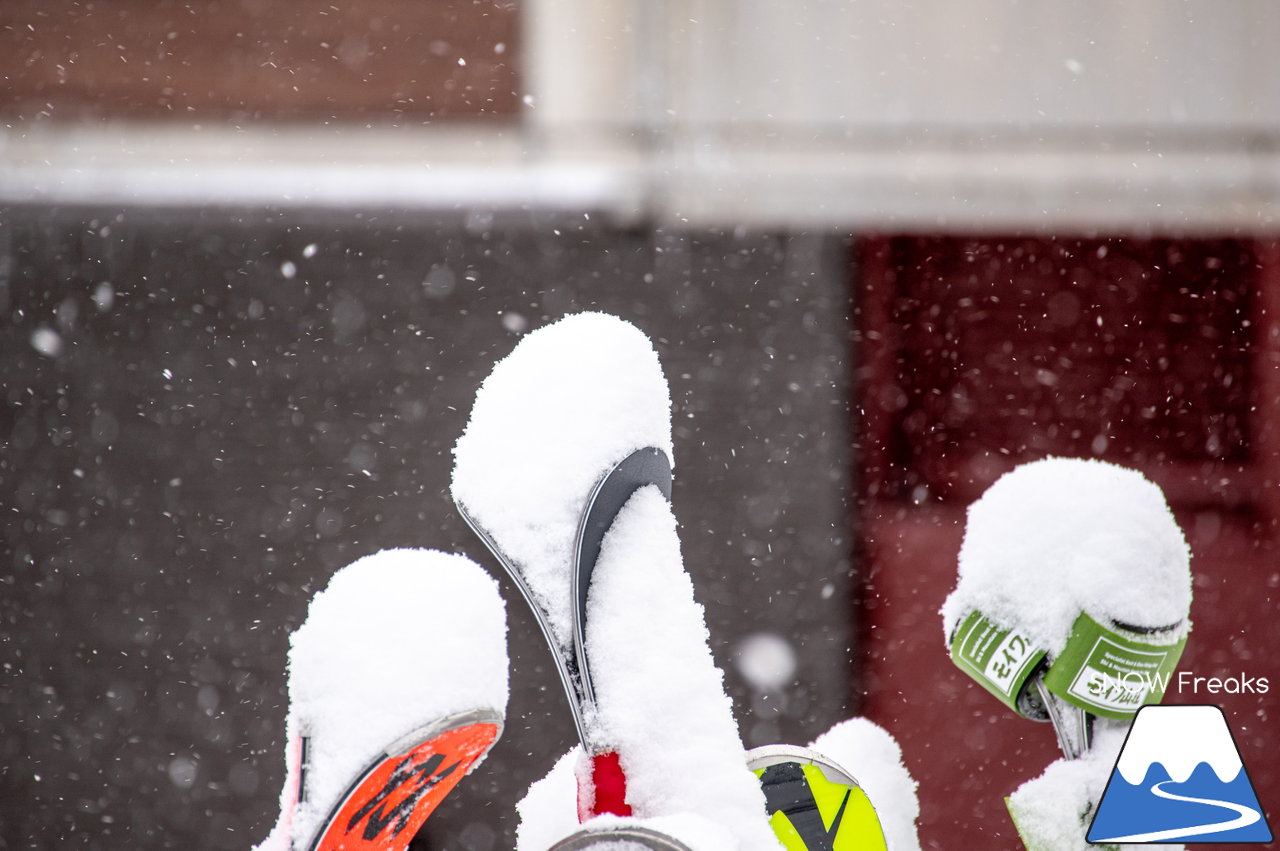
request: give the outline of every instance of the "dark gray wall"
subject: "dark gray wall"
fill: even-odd
[[[617,231],[583,219],[473,216],[436,220],[403,215],[17,209],[0,210],[0,419],[0,533],[0,848],[248,848],[274,821],[283,768],[284,666],[288,635],[335,568],[385,546],[426,546],[463,551],[492,568],[447,498],[451,451],[480,380],[528,329],[577,309],[599,308],[630,319],[655,339],[674,392],[677,477],[675,497],[686,555],[749,745],[776,739],[806,741],[851,712],[847,262],[843,244],[832,237]],[[506,735],[484,767],[447,800],[414,847],[510,848],[516,799],[572,744],[572,730],[552,668],[524,607],[507,584],[514,686]],[[787,635],[802,657],[793,685],[782,695],[755,695],[732,667],[736,642],[758,629]]]

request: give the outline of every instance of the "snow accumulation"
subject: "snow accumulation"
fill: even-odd
[[[959,582],[942,609],[947,640],[967,613],[977,609],[999,624],[1016,627],[1034,642],[1056,656],[1066,644],[1077,616],[1083,611],[1099,621],[1150,628],[1178,625],[1175,637],[1186,635],[1191,597],[1189,548],[1159,488],[1136,471],[1094,460],[1051,458],[1022,465],[999,479],[969,509],[959,560]]]
[[[675,520],[670,505],[653,485],[635,492],[606,534],[591,586],[586,627],[586,654],[594,679],[598,712],[587,721],[593,728],[593,739],[616,749],[627,778],[627,799],[637,817],[650,818],[696,813],[713,820],[735,837],[734,848],[776,848],[777,843],[765,818],[765,800],[755,777],[746,767],[746,757],[720,671],[712,658],[703,607],[695,601],[693,585],[683,566]]]
[[[884,830],[888,851],[920,851],[916,822],[919,814],[917,784],[903,764],[900,747],[887,731],[867,719],[855,718],[838,723],[809,746],[849,772],[859,783],[875,807]],[[579,829],[575,802],[576,772],[583,758],[580,747],[565,754],[545,777],[533,784],[517,808],[520,819],[516,851],[543,851]],[[678,838],[697,851],[721,851],[742,847],[724,824],[691,813],[642,819],[626,819],[627,823],[640,823]],[[701,776],[691,768],[696,762],[686,757],[683,772],[696,780]],[[778,848],[777,839],[772,839],[759,847]],[[606,825],[611,817],[601,817],[602,821],[592,821],[592,825]]]
[[[713,660],[703,611],[684,568],[672,507],[655,487],[635,492],[604,538],[588,595],[584,642],[597,702],[585,721],[589,740],[616,750],[627,780],[627,801],[639,823],[674,834],[698,851],[777,848],[758,783],[749,770],[720,672]],[[497,364],[479,390],[468,427],[455,448],[453,497],[513,563],[546,616],[561,651],[568,651],[572,635],[571,570],[576,532],[586,500],[601,476],[640,447],[657,447],[672,457],[669,389],[649,338],[627,322],[599,313],[573,315],[527,335],[507,358]],[[576,773],[586,770],[586,755],[579,752],[532,789],[521,807],[520,848],[541,850],[578,829]]]
[[[867,795],[875,809],[884,831],[888,851],[920,851],[916,822],[919,815],[917,784],[903,763],[901,749],[889,732],[866,718],[852,718],[835,725],[811,744],[810,748],[827,757],[850,773]]]
[[[478,391],[468,425],[456,445],[452,487],[453,499],[495,539],[521,572],[547,616],[555,638],[565,650],[571,642],[570,587],[566,579],[582,505],[599,477],[639,447],[662,448],[673,460],[669,392],[656,352],[645,334],[621,319],[600,313],[580,313],[527,334],[508,358],[498,363]]]
[[[577,784],[577,771],[584,759],[582,748],[576,747],[559,759],[549,773],[531,786],[525,796],[517,805],[519,824],[515,851],[545,851],[564,838],[584,828],[578,821],[576,804]],[[625,819],[604,815],[592,819],[586,827],[603,830],[611,825],[643,826],[679,839],[695,851],[730,851],[740,847],[730,830],[718,821],[691,812],[647,818],[631,817]],[[775,840],[766,848],[777,851],[778,845]]]
[[[583,758],[582,747],[575,747],[561,757],[544,777],[532,784],[524,797],[517,805],[518,821],[516,851],[544,851],[579,828],[576,799],[577,793],[577,767]]]
[[[352,781],[390,744],[415,729],[456,713],[487,708],[505,716],[508,694],[505,609],[495,581],[476,564],[463,556],[422,549],[389,549],[361,559],[335,573],[326,589],[314,596],[305,621],[290,638],[286,742],[305,734],[309,736],[308,800],[298,806],[289,825],[295,767],[290,763],[281,802],[281,820],[258,851],[287,851],[291,838],[310,838]],[[428,627],[432,645],[423,640]]]
[[[1095,806],[1101,798],[1126,736],[1128,725],[1096,721],[1093,746],[1077,759],[1060,758],[1049,765],[1041,775],[1023,784],[1009,797],[1009,807],[1022,834],[1030,847],[1053,849],[1057,851],[1089,851],[1098,847],[1088,844],[1085,839]],[[1150,846],[1124,844],[1115,847],[1124,849]],[[1183,847],[1175,845],[1160,845],[1173,851]]]

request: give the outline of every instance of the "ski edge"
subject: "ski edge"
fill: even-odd
[[[861,788],[861,784],[846,769],[824,754],[807,747],[785,744],[774,744],[754,747],[746,752],[747,769],[754,771],[774,765],[790,762],[815,766],[831,781]]]
[[[671,502],[673,466],[666,452],[659,448],[650,446],[634,450],[615,465],[597,481],[584,506],[575,537],[573,570],[571,576],[571,603],[573,607],[573,649],[580,678],[585,706],[595,708],[594,687],[586,654],[586,639],[587,601],[591,578],[598,560],[604,538],[620,510],[636,491],[648,485],[655,485],[667,501]],[[613,482],[623,476],[627,477],[621,482],[626,494],[608,507],[608,516],[602,516],[597,510],[602,496]]]
[[[470,514],[461,502],[454,502],[461,517],[497,560],[507,575],[511,578],[533,615],[551,652],[567,698],[578,736],[584,747],[589,749],[586,728],[584,708],[588,703],[584,689],[582,672],[575,659],[562,651],[555,637],[545,612],[534,596],[532,591],[512,562],[489,534]]]

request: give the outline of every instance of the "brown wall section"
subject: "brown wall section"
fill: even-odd
[[[10,119],[70,119],[97,116],[249,120],[366,117],[407,117],[515,116],[519,107],[517,2],[509,0],[113,0],[50,3],[45,0],[7,0],[0,7],[0,115]]]

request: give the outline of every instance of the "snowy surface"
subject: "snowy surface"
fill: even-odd
[[[583,756],[582,748],[576,747],[561,757],[544,777],[532,784],[524,797],[517,805],[519,820],[517,835],[516,851],[544,851],[579,828],[576,800],[577,792],[576,768]]]
[[[1191,596],[1189,549],[1160,489],[1136,471],[1093,460],[1052,458],[1023,465],[1000,478],[969,508],[963,544],[959,554],[959,583],[942,608],[947,639],[967,612],[977,609],[1001,625],[1016,627],[1053,655],[1062,650],[1081,611],[1104,623],[1116,622],[1148,628],[1181,624],[1175,636],[1186,634]]]
[[[1172,780],[1178,783],[1186,782],[1200,763],[1207,763],[1223,783],[1229,783],[1237,777],[1243,765],[1221,710],[1215,706],[1157,706],[1143,707],[1134,722],[1122,756],[1117,764],[1119,771],[1132,786],[1145,780],[1149,767],[1157,763],[1162,764]],[[1179,747],[1170,747],[1171,743],[1178,743]]]
[[[1035,849],[1051,849],[1055,851],[1086,851],[1100,847],[1087,844],[1085,838],[1094,810],[1102,796],[1126,735],[1127,725],[1100,721],[1096,725],[1093,746],[1078,759],[1059,759],[1049,765],[1041,775],[1023,784],[1009,798],[1010,810],[1015,813],[1019,830]],[[1126,844],[1113,847],[1126,848],[1142,848],[1151,846]],[[1161,845],[1161,849],[1178,849],[1183,846]]]
[[[732,851],[740,846],[732,834],[723,824],[692,812],[648,818],[634,817],[623,819],[606,815],[592,819],[586,827],[578,822],[576,805],[577,769],[585,757],[581,748],[575,747],[558,760],[549,773],[531,786],[526,795],[517,805],[520,821],[517,836],[516,851],[545,851],[559,841],[587,827],[591,829],[605,829],[612,824],[648,827],[678,839],[695,851]],[[775,841],[769,851],[775,851],[778,847]]]
[[[604,539],[588,599],[585,651],[595,679],[596,712],[588,721],[593,739],[617,750],[627,779],[627,800],[634,812],[628,823],[640,823],[671,834],[698,851],[778,848],[765,816],[765,801],[756,778],[749,770],[720,672],[712,659],[702,606],[695,601],[692,584],[684,569],[672,507],[655,487],[639,489],[623,508]],[[544,779],[534,784],[518,808],[521,819],[517,847],[523,851],[540,851],[577,830],[577,773],[586,762],[580,748],[563,757]],[[591,820],[592,827],[607,825],[612,816]]]
[[[723,684],[723,675],[712,659],[702,606],[694,600],[693,586],[683,566],[672,508],[654,486],[639,489],[624,507],[605,537],[588,599],[586,649],[596,688],[597,714],[588,720],[595,740],[613,747],[619,754],[628,784],[627,799],[639,819],[694,813],[716,821],[732,835],[738,848],[776,848],[777,844],[765,818],[765,800],[754,775],[746,768],[746,756]]]
[[[874,807],[885,834],[888,851],[921,851],[916,822],[919,815],[917,784],[903,763],[901,749],[889,732],[866,718],[853,718],[839,723],[815,740],[810,747],[828,758],[844,769],[859,783]]]
[[[294,813],[292,835],[299,841],[311,836],[352,781],[391,743],[415,729],[454,714],[473,709],[490,709],[505,715],[508,692],[505,610],[495,581],[466,557],[429,550],[393,549],[365,557],[336,572],[327,588],[313,597],[306,620],[290,638],[287,742],[304,733],[310,736],[308,799]],[[259,851],[283,851],[288,848],[288,808],[296,778],[291,764],[281,799],[281,819]]]
[[[653,445],[673,459],[669,391],[653,346],[644,334],[622,319],[598,313],[581,313],[527,334],[509,356],[497,364],[478,390],[469,423],[455,447],[452,496],[488,532],[521,573],[546,614],[555,639],[567,650],[572,639],[569,574],[574,540],[583,505],[598,479],[637,448]]]

